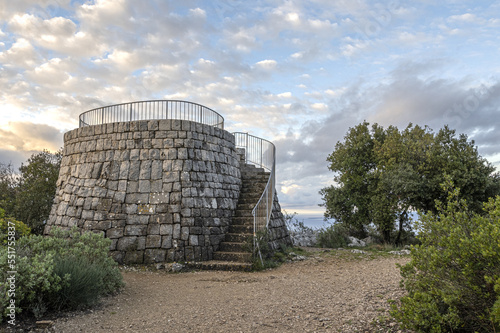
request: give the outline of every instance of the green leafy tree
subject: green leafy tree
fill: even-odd
[[[481,204],[493,195],[500,193],[500,180],[498,174],[493,174],[494,167],[479,155],[473,141],[468,141],[465,135],[456,136],[455,131],[445,127],[435,134],[429,127],[415,126],[411,124],[402,132],[393,126],[384,129],[375,123],[370,130],[368,122],[364,122],[349,130],[343,141],[336,144],[334,152],[328,156],[330,170],[335,173],[334,178],[336,185],[326,188],[321,191],[326,209],[325,217],[333,218],[354,230],[356,235],[362,237],[366,234],[366,227],[373,223],[384,241],[399,243],[405,233],[411,231],[410,212],[418,210],[436,212],[435,199],[446,201],[446,194],[439,186],[444,180],[445,175],[449,175],[455,184],[463,188],[462,197],[469,201],[471,209],[479,213],[481,209]]]
[[[15,211],[15,200],[17,192],[17,188],[18,182],[16,178],[14,170],[11,164],[6,164],[0,163],[0,207],[5,211],[7,215],[13,215]]]
[[[26,164],[22,164],[20,168],[19,183],[16,198],[16,202],[15,217],[27,224],[31,228],[33,233],[38,234],[42,234],[45,221],[48,219],[54,198],[56,189],[56,183],[58,178],[62,154],[61,150],[55,153],[44,150],[40,153],[34,154],[29,158]]]
[[[343,142],[337,142],[334,152],[328,156],[327,161],[330,162],[329,169],[335,173],[334,179],[337,185],[325,188],[320,192],[324,197],[327,217],[334,218],[348,227],[351,233],[360,237],[366,237],[366,225],[371,220],[370,207],[372,189],[377,179],[374,175],[376,168],[376,162],[374,152],[374,136],[381,134],[379,128],[375,125],[371,131],[367,122],[363,122],[362,124],[350,129]]]
[[[450,176],[445,183],[448,195],[447,204],[438,201],[434,212],[423,215],[418,223],[420,244],[412,248],[410,262],[401,267],[402,285],[408,291],[408,295],[403,297],[399,304],[394,304],[392,314],[404,327],[421,332],[495,332],[500,330],[500,195],[490,199],[484,206],[484,215],[470,210],[465,199],[460,199],[459,190],[453,188]]]

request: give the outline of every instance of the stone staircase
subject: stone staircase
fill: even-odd
[[[242,187],[240,192],[240,196],[233,220],[232,224],[225,236],[225,240],[221,242],[219,251],[215,252],[213,256],[214,260],[205,262],[195,263],[197,269],[228,270],[240,270],[247,271],[251,270],[252,266],[251,262],[252,258],[252,253],[253,221],[252,210],[264,191],[270,174],[263,169],[249,164],[244,164],[241,170],[242,182]]]

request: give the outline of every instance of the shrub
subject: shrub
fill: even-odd
[[[65,256],[56,258],[54,265],[54,272],[62,281],[60,290],[50,296],[50,302],[53,308],[58,310],[63,309],[74,310],[94,305],[98,300],[101,293],[100,289],[102,284],[104,272],[97,264],[90,262],[86,257]]]
[[[335,223],[323,228],[319,229],[317,237],[317,246],[322,247],[333,248],[346,247],[348,243],[348,229],[343,225],[339,223]]]
[[[101,296],[111,293],[117,290],[123,285],[122,278],[115,261],[109,256],[108,252],[110,241],[97,234],[88,232],[80,234],[77,230],[67,231],[55,229],[51,237],[46,237],[35,235],[28,237],[21,237],[16,243],[16,267],[15,299],[17,312],[26,311],[38,317],[51,310],[70,310],[89,306],[97,302]],[[2,317],[8,314],[6,307],[10,299],[7,282],[7,272],[12,270],[8,264],[8,248],[3,246],[0,250],[0,305]]]
[[[458,199],[458,190],[449,190],[448,206],[438,203],[438,213],[423,215],[417,225],[422,244],[413,247],[411,253],[411,261],[401,268],[402,284],[409,294],[402,298],[399,306],[393,305],[392,315],[406,328],[424,332],[491,332],[500,330],[500,197],[496,197],[484,205],[485,215],[469,212],[466,202]],[[453,185],[448,183],[448,188]]]
[[[0,244],[6,244],[10,234],[9,233],[9,227],[14,227],[14,235],[13,235],[16,240],[23,236],[26,236],[30,234],[31,230],[27,225],[20,221],[18,221],[11,217],[6,217],[5,211],[0,207]]]

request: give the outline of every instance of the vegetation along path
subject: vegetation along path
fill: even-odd
[[[203,271],[180,273],[172,273],[130,270],[123,270],[126,287],[120,294],[107,298],[100,307],[91,311],[70,313],[56,320],[51,332],[353,332],[398,332],[397,325],[388,319],[389,299],[397,299],[405,293],[399,287],[400,275],[395,263],[407,263],[408,257],[389,254],[382,252],[368,252],[364,254],[355,254],[348,250],[308,249],[310,256],[305,260],[286,263],[276,269],[259,272],[237,272]]]

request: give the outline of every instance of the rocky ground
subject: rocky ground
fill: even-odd
[[[400,276],[396,263],[408,262],[408,256],[383,253],[353,253],[349,250],[335,250],[309,249],[310,255],[307,260],[286,263],[276,269],[259,272],[234,272],[206,271],[170,273],[160,271],[122,270],[126,286],[122,292],[104,300],[103,304],[91,311],[69,313],[53,321],[50,332],[290,332],[403,332],[388,317],[388,300],[400,298],[404,293],[399,287]]]

